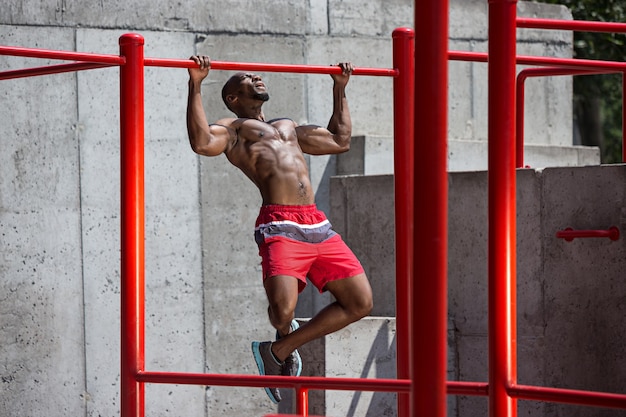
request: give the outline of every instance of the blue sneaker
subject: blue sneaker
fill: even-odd
[[[251,347],[255,361],[259,370],[260,375],[282,375],[283,371],[283,364],[276,359],[271,351],[271,346],[272,342],[257,342],[253,342]],[[278,388],[267,388],[266,386],[265,390],[271,401],[277,404],[282,399]]]
[[[282,376],[300,376],[302,371],[302,362],[301,357],[299,353],[296,348],[286,359],[283,366]],[[299,324],[296,320],[292,320],[290,328],[292,332],[299,328]],[[280,340],[280,335],[277,330],[276,335],[276,340]]]

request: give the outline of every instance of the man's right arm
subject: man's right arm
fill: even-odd
[[[195,56],[191,58],[199,67],[190,68],[189,73],[190,77],[189,82],[189,86],[187,110],[187,127],[190,144],[194,152],[206,156],[215,156],[223,153],[234,138],[234,131],[229,127],[222,124],[209,125],[207,120],[202,101],[201,90],[201,84],[203,79],[208,75],[210,64],[208,57],[201,57]]]

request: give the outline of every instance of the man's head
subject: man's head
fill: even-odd
[[[269,100],[269,95],[263,82],[260,76],[251,73],[239,72],[230,77],[222,89],[222,97],[225,104],[229,110],[239,115],[237,110],[242,105],[251,100],[263,103]]]

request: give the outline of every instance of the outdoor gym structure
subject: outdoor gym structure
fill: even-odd
[[[296,412],[302,416],[308,415],[308,390],[313,389],[398,392],[398,416],[446,417],[446,394],[488,396],[490,417],[516,417],[518,399],[626,409],[626,395],[521,385],[517,384],[516,336],[516,167],[523,166],[522,118],[523,114],[523,81],[529,76],[574,75],[626,71],[626,63],[569,59],[516,56],[516,28],[626,32],[626,24],[517,18],[515,0],[489,0],[489,46],[487,54],[448,51],[448,2],[444,0],[415,1],[415,30],[400,27],[393,32],[393,69],[355,68],[353,76],[393,76],[394,99],[395,215],[405,227],[396,227],[397,357],[397,379],[377,379],[238,375],[153,372],[145,369],[144,352],[144,67],[149,66],[187,68],[195,64],[189,60],[145,58],[143,50],[144,37],[132,33],[120,36],[120,56],[0,46],[0,54],[74,61],[67,64],[0,72],[0,80],[114,66],[120,67],[121,173],[121,417],[144,417],[144,387],[146,383],[215,385],[257,387],[271,386],[293,388],[296,393]],[[489,377],[487,382],[446,381],[447,345],[447,81],[449,60],[487,62],[489,75],[488,232]],[[339,67],[225,62],[212,61],[212,70],[232,70],[331,74],[340,71]],[[619,236],[619,231],[568,231],[563,238],[606,237]],[[522,72],[516,80],[516,64],[535,66]],[[414,334],[429,343],[413,343]],[[414,195],[429,204],[415,205]],[[419,54],[415,50],[415,38],[420,40]]]

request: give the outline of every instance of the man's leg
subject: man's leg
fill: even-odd
[[[269,303],[268,310],[269,318],[271,323],[277,330],[281,337],[289,333],[298,297],[298,280],[293,277],[280,275],[268,278],[264,281],[264,285]],[[297,356],[297,363],[287,365],[285,358],[278,358],[273,351],[273,342],[252,342],[252,343],[252,351],[261,375],[285,375],[286,369],[289,371],[288,374],[299,375],[301,368],[301,361],[299,356]],[[265,390],[271,400],[275,403],[281,402],[281,396],[278,388],[266,387]]]
[[[373,307],[372,292],[369,282],[364,273],[352,277],[326,283],[326,289],[335,297],[336,301],[327,306],[308,322],[295,331],[288,334],[272,344],[272,350],[277,359],[282,361],[294,350],[308,342],[336,331],[368,315]],[[295,308],[295,303],[290,311],[286,308],[282,311],[274,310],[270,304],[270,320],[277,320],[271,323],[280,331],[288,331]],[[297,279],[295,283],[295,290],[297,295]]]
[[[268,300],[268,313],[270,322],[277,331],[281,337],[287,335],[290,331],[290,326],[293,319],[298,297],[299,282],[297,278],[289,276],[280,275],[268,278],[264,281],[264,285]]]

